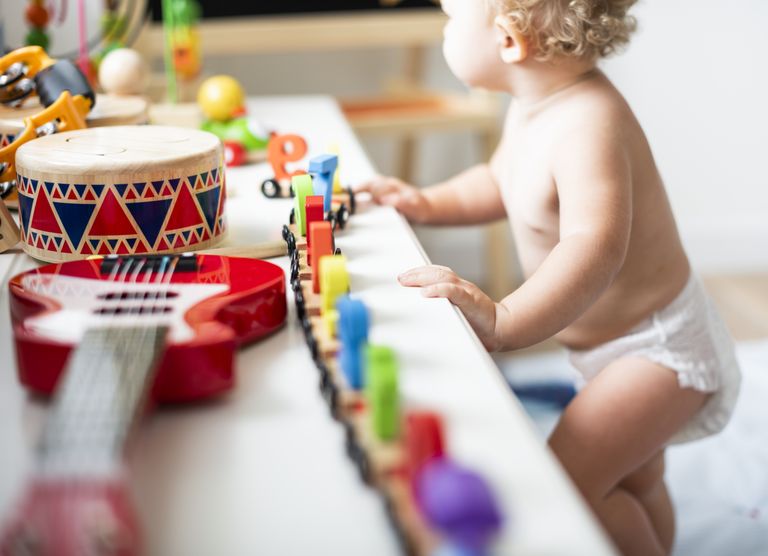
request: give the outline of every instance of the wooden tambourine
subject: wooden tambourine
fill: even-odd
[[[116,126],[72,131],[42,137],[21,146],[16,154],[17,186],[19,194],[20,233],[23,249],[32,256],[50,263],[80,259],[91,255],[159,253],[174,253],[205,249],[218,243],[225,234],[224,214],[225,188],[221,143],[213,134],[196,130],[161,126]]]
[[[148,123],[148,102],[145,98],[138,96],[124,96],[103,94],[96,97],[96,103],[86,119],[89,128],[106,126],[144,124]],[[13,141],[24,128],[23,118],[37,114],[44,109],[37,99],[32,99],[19,108],[12,108],[0,105],[0,148],[4,147]],[[4,198],[6,205],[11,208],[18,208],[17,192],[13,188]]]

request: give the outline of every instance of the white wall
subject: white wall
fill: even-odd
[[[694,264],[706,270],[733,270],[768,269],[768,99],[768,44],[765,27],[768,22],[768,3],[763,0],[737,0],[729,3],[712,0],[643,0],[635,10],[641,26],[628,51],[605,64],[606,70],[625,94],[645,128],[666,183],[681,231]]]
[[[768,18],[768,3],[764,0],[735,0],[729,3],[713,0],[640,0],[634,11],[641,25],[627,52],[606,62],[604,67],[630,101],[647,132],[666,183],[683,237],[695,266],[706,271],[768,270],[768,173],[763,162],[768,160],[768,42],[764,31]],[[251,94],[325,93],[343,96],[372,93],[403,66],[402,52],[375,50],[359,52],[290,54],[263,56],[244,56],[206,60],[206,73],[230,73],[239,78]],[[434,261],[453,266],[466,277],[483,283],[483,234],[475,229],[456,231],[419,231],[423,241]],[[460,170],[476,161],[481,149],[470,136],[432,136],[419,145],[418,183],[430,184]],[[428,82],[436,87],[460,90],[461,86],[449,73],[437,47],[428,53]],[[391,141],[380,139],[365,142],[380,171],[390,174],[396,167],[396,151]],[[24,3],[19,0],[2,0],[8,41],[20,41],[24,31],[19,23]],[[72,22],[54,32],[57,46],[74,46]],[[74,2],[70,2],[70,20],[74,20]],[[96,7],[89,14],[89,19],[97,19]],[[100,5],[100,1],[89,0],[89,5]]]

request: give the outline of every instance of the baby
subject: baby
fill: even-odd
[[[483,223],[509,216],[526,282],[498,303],[447,268],[433,265],[411,270],[398,277],[403,286],[420,287],[426,297],[446,297],[462,311],[488,350],[508,350],[526,347],[553,336],[569,349],[572,363],[589,381],[565,411],[548,443],[623,554],[647,556],[669,554],[674,540],[674,512],[663,480],[665,445],[715,434],[727,424],[741,381],[731,339],[690,267],[680,240],[665,190],[643,131],[623,97],[595,64],[627,42],[635,21],[626,14],[635,0],[442,0],[449,21],[445,27],[444,54],[453,73],[467,85],[508,92],[515,98],[506,118],[502,139],[490,163],[478,165],[439,185],[421,191],[394,178],[381,177],[361,186],[379,203],[393,206],[414,223],[454,225]]]

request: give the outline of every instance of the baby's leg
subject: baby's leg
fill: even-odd
[[[592,379],[566,409],[550,440],[551,447],[567,471],[623,554],[647,556],[669,554],[674,532],[673,513],[663,479],[663,446],[701,408],[709,394],[679,387],[676,373],[640,357],[617,359]]]

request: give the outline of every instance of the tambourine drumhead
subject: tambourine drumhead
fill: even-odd
[[[25,251],[34,257],[49,261],[73,260],[96,254],[172,253],[206,248],[220,241],[225,233],[223,213],[225,193],[221,145],[217,136],[198,130],[160,126],[117,126],[80,130],[43,137],[21,146],[16,155],[17,183],[22,241]]]

